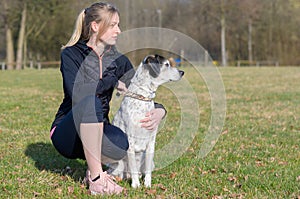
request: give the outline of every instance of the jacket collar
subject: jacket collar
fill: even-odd
[[[92,51],[93,49],[91,47],[87,46],[87,40],[79,40],[75,45],[83,52],[88,52],[88,53]],[[109,52],[107,51],[112,51],[114,54],[116,51],[116,50],[115,46],[113,46],[107,45],[104,50],[105,53],[105,51]],[[109,50],[110,49],[112,50]]]

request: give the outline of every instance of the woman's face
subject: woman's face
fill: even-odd
[[[119,16],[116,12],[113,16],[108,29],[107,30],[101,37],[101,41],[105,43],[107,45],[115,45],[117,40],[118,35],[122,32],[121,31],[119,27]]]

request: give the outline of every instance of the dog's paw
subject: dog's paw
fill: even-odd
[[[138,181],[132,181],[131,186],[133,187],[131,188],[136,188],[140,187],[140,182]]]
[[[145,187],[150,188],[151,186],[151,175],[145,175],[144,183]]]

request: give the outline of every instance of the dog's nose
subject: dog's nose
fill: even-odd
[[[181,78],[184,74],[184,71],[179,70],[179,71]]]

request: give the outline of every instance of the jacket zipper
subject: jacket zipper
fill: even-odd
[[[109,49],[108,49],[105,51],[100,55],[91,47],[92,49],[98,57],[99,61],[99,67],[100,71],[99,74],[99,78],[102,79],[102,75],[103,71],[101,70],[103,70],[102,63],[102,59],[105,54],[110,51],[111,47],[110,45]]]

